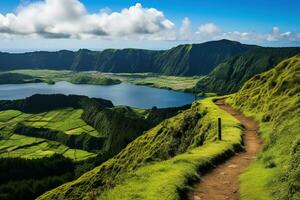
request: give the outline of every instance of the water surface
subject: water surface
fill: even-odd
[[[167,107],[172,107],[184,105],[193,102],[195,98],[193,94],[174,91],[163,89],[152,88],[152,87],[136,85],[128,83],[123,83],[116,85],[109,86],[89,85],[81,85],[69,83],[70,82],[61,81],[53,85],[49,85],[45,83],[38,83],[16,84],[8,84],[0,85],[0,100],[6,100],[21,99],[38,93],[41,94],[54,94],[58,93],[63,94],[74,94],[100,98],[107,99],[112,101],[114,105],[124,105],[141,108],[152,108],[154,105],[160,108]]]

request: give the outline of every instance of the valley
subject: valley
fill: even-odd
[[[229,180],[234,181],[234,198],[244,200],[279,200],[283,199],[294,200],[299,199],[299,130],[300,48],[270,48],[243,44],[231,41],[223,40],[193,45],[182,45],[163,51],[128,49],[118,50],[104,50],[100,52],[81,50],[77,53],[64,51],[54,52],[34,52],[29,54],[37,59],[60,55],[60,59],[69,57],[68,64],[76,57],[76,63],[66,67],[67,61],[54,63],[50,68],[48,62],[40,62],[40,68],[34,67],[37,63],[33,62],[21,70],[21,59],[27,59],[28,54],[2,54],[9,58],[17,56],[20,63],[13,63],[9,69],[3,67],[0,76],[0,165],[10,176],[0,172],[0,198],[6,200],[27,198],[40,200],[65,199],[75,200],[80,199],[98,200],[117,199],[165,199],[170,200],[185,199],[196,190],[195,185],[199,185],[202,194],[214,195],[221,191],[218,183],[215,192],[210,186],[211,181],[215,183],[225,166]],[[244,115],[255,120],[257,136],[263,141],[250,151],[246,140],[253,128],[246,127]],[[236,163],[236,169],[227,169],[227,163],[242,155],[251,157],[244,162],[243,167]],[[222,118],[222,140],[218,139],[218,118]],[[226,102],[226,107],[219,105],[219,101]],[[37,174],[33,173],[30,166],[37,170]],[[20,170],[20,176],[12,175]],[[205,57],[203,52],[208,52],[210,56]],[[20,192],[12,194],[13,188]],[[199,100],[195,94],[202,96]],[[227,187],[223,192],[230,191]]]
[[[0,101],[0,161],[4,163],[8,162],[14,165],[23,160],[30,166],[37,162],[43,162],[50,158],[54,160],[65,160],[71,165],[72,171],[67,171],[69,175],[61,178],[58,182],[61,184],[67,180],[71,180],[75,178],[112,157],[120,151],[129,143],[145,131],[159,123],[166,118],[172,117],[182,110],[189,108],[189,106],[185,106],[176,108],[152,109],[135,109],[123,106],[116,107],[109,101],[101,99],[93,99],[83,96],[69,95],[71,96],[59,95],[35,95],[22,100],[10,100]],[[36,178],[34,174],[29,175],[25,175],[29,169],[21,169],[22,173],[21,176],[11,183],[5,182],[0,186],[0,196],[5,199],[23,199],[22,195],[27,196],[31,199],[36,197],[54,186],[58,186],[57,182],[52,183],[50,179],[56,179],[57,172],[53,173],[48,178],[49,182],[45,181],[43,176]],[[13,187],[20,189],[20,194],[12,194],[6,193]],[[41,181],[44,189],[37,191],[33,190],[35,185]],[[58,173],[62,170],[59,166],[51,166],[49,170],[59,170]],[[28,190],[23,190],[23,183],[27,185]],[[36,169],[42,170],[42,166],[35,166]],[[1,180],[5,175],[0,173]],[[8,170],[9,165],[3,167]]]
[[[13,0],[0,2],[0,200],[300,200],[300,0],[280,0],[264,1],[258,0],[160,1],[141,0],[137,1],[87,0]]]
[[[192,91],[197,82],[203,77],[199,76],[169,76],[152,73],[106,73],[94,71],[77,72],[66,70],[42,70],[38,69],[36,70],[22,70],[0,71],[0,84],[13,84],[36,83],[41,83],[54,84],[58,82],[65,81],[75,84],[96,85],[114,85],[119,84],[122,82],[126,82],[138,85],[142,85],[154,87],[156,88],[167,89],[178,91]]]

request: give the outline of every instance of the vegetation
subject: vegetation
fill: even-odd
[[[273,69],[267,72],[255,76],[247,82],[237,94],[233,95],[229,101],[233,106],[251,116],[254,116],[260,123],[260,131],[265,143],[262,152],[257,159],[241,177],[241,194],[244,200],[261,199],[286,199],[293,200],[300,199],[300,159],[300,142],[299,133],[300,129],[299,125],[300,101],[300,55],[285,60],[280,63]]]
[[[158,125],[151,129],[131,143],[116,156],[72,182],[63,185],[43,195],[37,199],[95,199],[98,195],[100,199],[178,199],[180,191],[184,190],[187,182],[192,178],[197,178],[197,173],[199,169],[204,169],[228,156],[241,147],[241,128],[236,119],[226,112],[219,109],[212,101],[212,99],[208,99],[194,103],[192,108],[164,121]],[[224,141],[216,141],[216,125],[215,121],[220,115],[224,120],[223,128],[224,136]]]
[[[74,178],[74,165],[72,161],[60,155],[55,154],[54,156],[36,159],[30,159],[30,160],[18,158],[0,158],[0,198],[4,200],[12,200],[33,199],[42,194],[46,191],[58,186],[59,185]]]
[[[104,162],[118,153],[129,143],[149,129],[159,123],[166,118],[174,116],[181,110],[188,109],[189,105],[178,108],[169,108],[159,109],[155,108],[148,110],[138,109],[134,109],[124,106],[114,107],[110,101],[73,95],[66,96],[57,94],[58,95],[35,95],[22,100],[0,101],[0,162],[9,163],[13,166],[19,166],[21,170],[12,168],[12,172],[8,172],[8,177],[17,171],[10,181],[0,184],[1,199],[33,199],[44,192],[68,181],[70,181]],[[54,163],[48,166],[50,168],[55,164],[57,168],[53,169],[58,173],[53,174],[50,169],[45,169],[44,164],[39,167],[37,163],[44,162],[48,164],[48,158]],[[56,157],[59,161],[62,157],[71,162],[72,170],[56,162]],[[0,172],[0,178],[4,177],[3,181],[7,179]],[[8,164],[3,167],[0,170],[6,170]],[[49,170],[41,175],[40,174],[43,170]],[[10,193],[16,189],[19,193]],[[66,173],[59,174],[63,171],[67,169]]]
[[[81,150],[80,146],[70,145],[66,142],[64,144],[63,137],[56,140],[50,138],[55,136],[50,134],[49,138],[36,135],[39,134],[43,134],[42,130],[53,130],[49,133],[57,132],[69,136],[82,137],[88,135],[89,137],[98,136],[99,138],[99,133],[93,128],[85,123],[80,117],[82,110],[68,109],[63,109],[44,113],[36,114],[29,114],[14,110],[0,111],[0,125],[1,129],[0,142],[0,157],[27,158],[41,158],[50,156],[54,154],[61,154],[74,160],[81,160],[96,156],[97,154],[88,151]],[[25,123],[27,126],[31,126],[29,130],[24,129],[23,130],[21,124]],[[35,130],[35,133],[30,131]]]
[[[112,85],[121,83],[121,81],[128,82],[139,85],[145,85],[158,88],[167,89],[177,90],[182,91],[190,91],[202,77],[198,76],[186,77],[180,76],[167,76],[158,74],[150,73],[103,73],[94,71],[86,72],[75,72],[63,70],[40,70],[18,70],[6,71],[0,72],[0,84],[12,84],[29,83],[44,82],[50,84],[54,84],[59,81],[67,81],[76,84],[108,85]]]
[[[34,83],[43,82],[43,80],[34,77],[29,75],[25,75],[16,73],[0,73],[0,84],[13,84],[30,83]]]
[[[199,174],[223,160],[242,148],[241,132],[243,128],[234,117],[219,108],[213,102],[216,98],[208,98],[180,108],[151,109],[147,110],[130,108],[126,106],[114,106],[110,101],[73,95],[36,95],[22,100],[0,101],[0,199],[33,199],[42,194],[39,199],[180,199],[188,188],[189,182],[199,178]],[[288,199],[295,200],[300,198],[300,159],[299,117],[300,107],[300,55],[288,58],[300,52],[300,48],[266,48],[244,45],[234,42],[223,40],[195,45],[182,45],[166,51],[155,51],[131,49],[117,50],[110,49],[99,52],[84,50],[77,52],[62,51],[58,52],[41,52],[22,54],[14,54],[0,53],[1,66],[9,66],[13,68],[41,67],[47,69],[96,70],[108,72],[149,72],[182,75],[207,74],[215,65],[219,66],[206,77],[168,77],[163,75],[145,74],[120,74],[116,75],[84,72],[61,71],[67,76],[61,77],[60,72],[50,71],[51,80],[37,74],[43,71],[20,71],[0,73],[0,78],[14,82],[46,81],[67,80],[83,84],[115,84],[114,76],[134,83],[181,90],[190,89],[200,79],[194,90],[206,96],[236,92],[242,86],[238,93],[228,96],[227,102],[247,115],[255,117],[260,123],[260,131],[265,143],[260,155],[240,178],[242,199],[248,200],[257,199]],[[222,116],[223,140],[218,142],[216,119]],[[61,63],[52,58],[57,56]],[[188,80],[186,85],[179,84]],[[28,56],[35,58],[28,61]],[[22,62],[27,63],[21,67]]]
[[[91,75],[93,74],[82,73],[78,73],[80,74],[73,75],[70,80],[71,83],[76,84],[83,84],[100,85],[112,85],[121,83],[121,81],[117,79],[112,79],[107,77],[101,76],[97,76],[97,74]]]
[[[58,142],[70,148],[75,149],[80,149],[88,151],[96,151],[103,145],[105,138],[97,137],[93,136],[88,133],[84,131],[79,134],[71,134],[66,133],[62,131],[48,129],[48,128],[39,127],[39,128],[28,126],[22,123],[20,123],[16,126],[15,131],[15,133],[31,137],[47,139],[47,140],[54,141]],[[72,129],[69,133],[72,131],[72,133],[74,133]]]
[[[63,70],[64,71],[52,70],[13,70],[11,71],[6,71],[0,72],[0,84],[12,84],[31,83],[44,82],[50,84],[54,84],[59,81],[66,81],[70,82],[74,84],[82,84],[103,85],[112,85],[121,83],[121,81],[117,79],[113,79],[105,76],[100,73],[94,72],[75,72]]]
[[[233,57],[224,62],[220,64],[207,76],[199,80],[195,88],[195,91],[200,92],[211,92],[221,94],[225,94],[237,92],[243,85],[244,83],[255,75],[266,71],[274,67],[283,60],[300,53],[300,48],[256,48],[245,53],[241,55]]]
[[[102,51],[91,51],[84,49],[74,52],[70,51],[46,52],[36,52],[16,54],[4,53],[0,53],[0,70],[32,69],[44,69],[61,70],[84,71],[88,71],[95,70],[103,72],[124,73],[122,72],[133,73],[150,72],[168,75],[184,76],[199,75],[207,75],[213,68],[226,59],[230,57],[244,52],[255,47],[248,45],[244,45],[237,42],[222,40],[197,44],[180,45],[169,50],[159,51],[136,49],[109,49]]]
[[[168,76],[151,73],[104,73],[104,77],[105,76],[113,78],[116,78],[123,81],[124,82],[128,82],[139,85],[143,85],[164,89],[168,89],[180,91],[191,91],[194,87],[201,77],[199,76],[189,76],[191,77],[183,76]]]
[[[0,110],[18,110],[22,111],[26,113],[38,113],[50,111],[56,109],[71,107],[76,109],[80,108],[83,109],[88,107],[93,106],[100,109],[106,107],[114,107],[111,101],[98,98],[89,98],[85,96],[75,95],[68,95],[68,96],[61,94],[53,94],[49,95],[43,94],[35,94],[35,95],[19,100],[4,100],[0,101]]]
[[[22,152],[24,157],[47,155],[55,153],[61,153],[76,160],[93,156],[97,153],[107,154],[111,156],[117,153],[130,142],[147,130],[159,123],[166,118],[176,115],[179,110],[187,109],[188,106],[174,108],[143,110],[138,111],[129,107],[122,106],[116,107],[109,101],[101,99],[90,98],[83,96],[71,95],[67,96],[58,94],[56,95],[34,95],[22,100],[8,100],[0,101],[0,110],[6,111],[0,111],[1,129],[1,133],[3,150],[2,155],[9,157],[13,155],[17,158]],[[16,132],[21,141],[27,140],[29,143],[17,145],[13,142],[15,135]],[[40,148],[40,154],[34,154],[31,150]],[[69,152],[70,148],[74,153]],[[81,152],[79,157],[77,153]]]

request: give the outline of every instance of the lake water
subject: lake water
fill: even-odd
[[[63,81],[57,83],[53,85],[49,85],[45,83],[14,84],[10,84],[0,85],[0,100],[4,100],[21,99],[38,93],[41,94],[54,94],[58,93],[65,94],[74,94],[100,98],[107,99],[112,101],[114,105],[124,105],[141,108],[152,108],[154,105],[160,108],[167,107],[172,107],[184,105],[189,104],[194,101],[194,95],[187,93],[179,92],[163,89],[159,89],[146,86],[140,86],[128,83],[123,83],[116,85],[109,86],[89,85],[82,85],[74,84],[67,82]]]

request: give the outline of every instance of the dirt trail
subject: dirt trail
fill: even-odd
[[[243,139],[245,147],[245,151],[240,153],[236,154],[224,163],[219,165],[214,169],[210,172],[202,177],[201,176],[201,180],[197,186],[196,190],[188,195],[190,200],[240,200],[239,188],[239,184],[238,177],[246,168],[255,157],[261,148],[262,142],[257,135],[257,132],[259,127],[257,122],[250,118],[245,116],[228,105],[225,104],[223,99],[216,102],[219,107],[229,113],[237,119],[245,126],[245,129]]]

